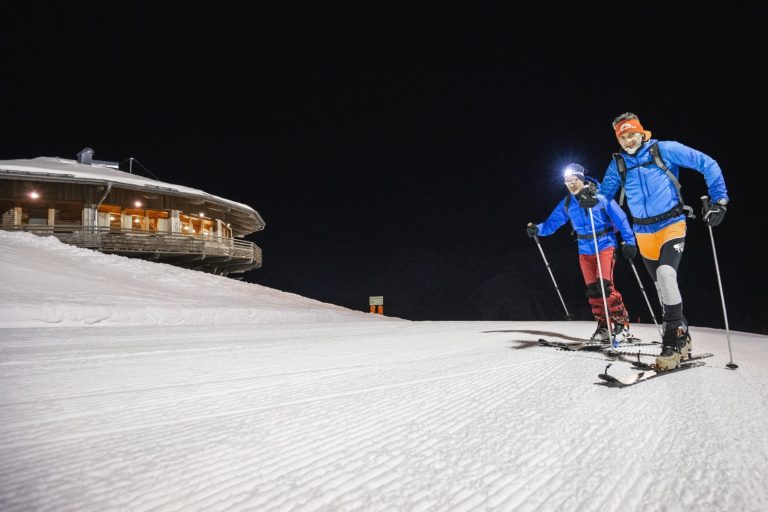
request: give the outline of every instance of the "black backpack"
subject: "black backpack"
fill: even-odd
[[[658,140],[650,145],[649,150],[656,165],[665,172],[677,191],[679,202],[673,209],[658,216],[647,219],[640,219],[633,217],[633,222],[641,224],[649,224],[675,216],[685,212],[688,218],[695,218],[692,207],[685,205],[681,192],[681,186],[678,180],[665,164],[661,157],[658,145]],[[626,171],[642,166],[642,164],[628,168],[624,159],[620,153],[613,153],[612,157],[616,163],[621,180],[621,192],[619,202],[619,206],[623,205],[625,190]]]

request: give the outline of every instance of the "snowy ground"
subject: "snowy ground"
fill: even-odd
[[[0,234],[0,511],[112,511],[381,511],[574,510],[585,511],[768,510],[768,337],[732,331],[732,355],[739,369],[725,369],[731,359],[724,331],[692,327],[695,352],[714,352],[705,366],[618,390],[595,385],[608,362],[600,353],[560,351],[533,343],[539,336],[525,330],[589,336],[593,326],[586,322],[412,322],[352,311],[259,286],[156,264],[81,250],[28,234]],[[644,339],[657,338],[654,325],[634,326],[633,331]],[[628,363],[616,362],[608,371],[618,375],[630,372]]]

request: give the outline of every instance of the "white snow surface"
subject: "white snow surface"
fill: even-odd
[[[169,266],[66,246],[55,239],[0,230],[0,511],[676,511],[768,511],[768,346],[766,336],[732,331],[730,352],[725,331],[692,326],[694,352],[713,352],[706,365],[620,389],[595,385],[609,361],[602,353],[564,351],[538,345],[539,332],[588,337],[592,322],[415,322],[354,311],[265,287]],[[632,332],[647,340],[659,338],[654,325],[635,325]],[[627,361],[616,361],[608,372],[620,376],[632,371]]]

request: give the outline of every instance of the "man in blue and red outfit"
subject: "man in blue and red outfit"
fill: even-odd
[[[620,343],[629,337],[629,317],[622,298],[613,281],[613,274],[618,244],[615,232],[619,230],[625,245],[621,248],[625,257],[636,254],[635,238],[626,215],[615,201],[606,199],[603,195],[594,195],[594,180],[587,184],[584,167],[576,163],[571,163],[564,170],[564,182],[570,194],[560,201],[550,215],[543,223],[537,224],[529,223],[527,229],[528,236],[547,236],[554,233],[569,220],[577,237],[580,268],[587,288],[587,296],[593,314],[597,322],[597,329],[590,339],[597,341],[606,342],[613,340]],[[594,221],[594,233],[589,211],[579,205],[579,197],[591,189],[595,200],[592,206],[592,217]],[[603,288],[605,292],[610,316],[611,332],[609,332],[605,314],[605,303],[603,299]],[[597,240],[599,254],[595,254],[595,236]],[[602,274],[598,274],[598,255]]]

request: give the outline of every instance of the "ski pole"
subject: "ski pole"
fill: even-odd
[[[630,265],[638,282],[641,291],[644,297],[650,313],[652,317],[653,321],[657,328],[657,329],[663,338],[663,333],[661,328],[658,323],[644,288],[633,261],[629,260]]]
[[[726,366],[731,369],[739,368],[733,361],[731,345],[731,339],[726,308],[718,261],[713,233],[712,226],[708,225],[709,232],[712,248],[721,301],[724,317],[730,361]],[[709,205],[709,200],[707,196],[702,196],[701,198],[705,212]]]
[[[537,235],[534,235],[534,239],[537,245],[553,282],[558,295],[567,315],[567,319],[570,320],[573,319],[568,311],[555,279],[554,275],[546,258],[544,252]]]
[[[604,281],[602,274],[598,242],[597,241],[597,237],[592,209],[592,207],[588,208],[589,213],[595,248],[595,253],[598,270],[598,276],[600,283],[606,317],[606,323],[611,343],[613,348],[618,348],[618,344],[615,339],[611,323],[605,288]]]

